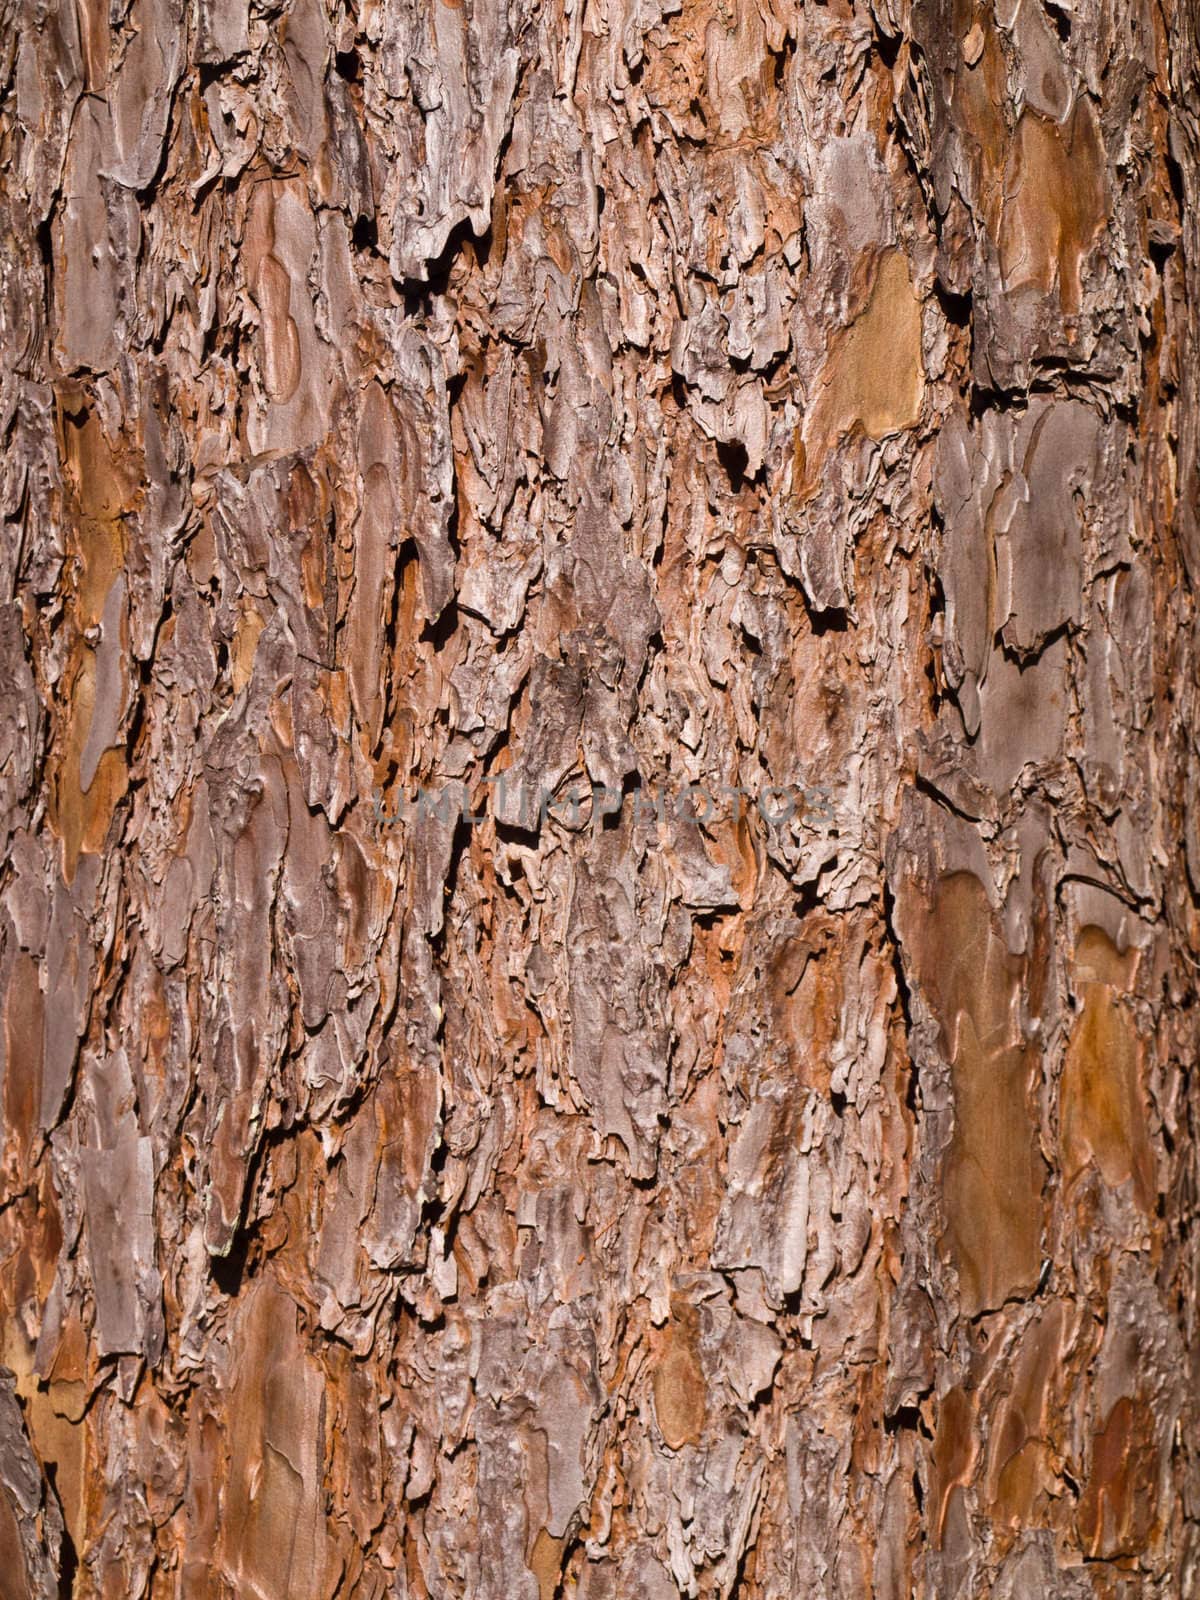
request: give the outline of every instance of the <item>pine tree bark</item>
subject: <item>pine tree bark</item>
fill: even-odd
[[[1196,995],[1200,963],[1196,586],[1200,578],[1200,133],[1195,9],[1093,0],[657,0],[536,7],[519,0],[14,1],[3,28],[0,554],[0,1588],[11,1597],[540,1600],[1192,1596],[1198,1588]]]

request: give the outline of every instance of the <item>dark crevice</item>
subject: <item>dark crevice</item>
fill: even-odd
[[[1065,44],[1070,41],[1072,30],[1071,17],[1052,2],[1045,7],[1051,23],[1055,29],[1060,40]]]
[[[520,822],[503,821],[497,817],[493,817],[496,838],[500,842],[523,847],[529,847],[531,841],[536,840],[540,832],[540,820],[535,806],[530,805],[527,812],[518,813],[529,822],[527,826],[522,826]]]
[[[147,709],[152,697],[153,683],[153,658],[138,663],[138,691],[131,710],[125,739],[126,755],[126,765],[133,781],[133,771],[137,764],[139,747],[146,721]]]
[[[764,654],[762,642],[749,629],[743,620],[739,625],[739,636],[744,648],[749,655],[761,659]]]
[[[875,49],[880,60],[889,72],[896,66],[903,37],[902,31],[892,35],[882,32],[878,25],[880,17],[875,13],[877,27],[875,39]]]
[[[716,449],[717,457],[728,477],[731,490],[735,493],[740,493],[747,481],[748,455],[744,445],[739,441],[717,442]]]
[[[248,1263],[252,1240],[250,1232],[244,1228],[239,1228],[226,1254],[222,1256],[210,1256],[210,1268],[213,1280],[222,1294],[233,1299],[239,1294]],[[249,1194],[249,1181],[246,1187]]]
[[[451,598],[437,619],[432,622],[426,622],[420,635],[420,642],[431,644],[436,651],[441,651],[447,647],[458,626],[458,608],[456,599]]]
[[[940,308],[948,323],[961,330],[970,330],[973,311],[973,292],[969,289],[960,293],[952,290],[939,279],[935,281],[934,292]]]
[[[1028,403],[1028,393],[1024,391],[1009,391],[993,388],[979,384],[973,384],[969,393],[969,412],[972,419],[977,420],[990,413],[1005,413],[1013,411],[1025,411]]]
[[[883,895],[885,924],[892,955],[893,970],[904,1024],[906,1044],[910,1046],[907,1055],[909,1069],[905,1095],[906,1107],[915,1120],[919,1114],[917,1099],[919,1076],[917,1064],[911,1052],[911,1041],[915,1028],[912,1003],[912,996],[904,969],[900,939],[896,923],[896,905],[890,885],[885,881]]]
[[[63,1518],[60,1549],[59,1590],[60,1600],[70,1600],[74,1593],[78,1571],[78,1555],[71,1535]],[[61,1507],[62,1500],[57,1484],[57,1462],[45,1461],[44,1468],[46,1478]]]
[[[933,569],[929,569],[926,574],[928,583],[930,634],[927,638],[924,665],[924,675],[929,685],[930,715],[932,721],[936,721],[946,701],[946,682],[942,660],[943,646],[935,642],[932,636],[932,625],[939,616],[944,619],[946,612],[945,598],[939,574]],[[935,529],[940,529],[941,520],[935,511],[931,517]]]
[[[460,811],[454,829],[444,887],[444,898],[448,901],[452,899],[457,887],[460,863],[470,844],[472,826]],[[443,934],[446,925],[443,920]]]
[[[1004,639],[1002,630],[994,634],[993,647],[1023,673],[1036,665],[1042,656],[1058,642],[1075,634],[1078,630],[1073,622],[1066,622],[1047,632],[1033,649],[1021,651],[1011,648]]]
[[[45,269],[50,272],[53,266],[53,245],[51,219],[48,218],[39,223],[35,231],[35,237],[40,257]]]
[[[1167,147],[1164,151],[1165,168],[1180,222],[1186,218],[1187,212],[1186,189],[1182,169]]]
[[[580,1541],[580,1532],[576,1532],[568,1536],[560,1556],[559,1574],[554,1589],[554,1600],[565,1600],[566,1596],[575,1592],[578,1575],[570,1575],[570,1584],[568,1588],[569,1569],[576,1556],[582,1557],[583,1547]]]
[[[450,1155],[450,1150],[445,1138],[445,1129],[443,1124],[437,1145],[430,1154],[428,1162],[429,1172],[434,1179],[433,1192],[427,1195],[423,1202],[413,1241],[414,1247],[419,1240],[428,1252],[431,1231],[436,1226],[442,1226],[447,1250],[452,1247],[455,1232],[456,1202],[452,1202],[448,1212],[440,1192],[441,1188],[440,1179]]]
[[[902,1431],[906,1431],[923,1434],[928,1438],[928,1431],[924,1426],[919,1407],[910,1403],[897,1406],[893,1412],[885,1414],[883,1420],[884,1432],[891,1437]]]
[[[481,237],[476,237],[469,218],[463,218],[450,231],[439,255],[427,260],[424,280],[409,278],[397,280],[397,285],[403,293],[406,313],[414,317],[420,316],[427,308],[427,302],[432,298],[447,293],[452,272],[457,259],[467,247],[471,247],[479,265],[486,265],[492,242],[492,231],[490,227]]]
[[[374,251],[378,245],[378,230],[376,218],[372,215],[359,215],[354,221],[351,232],[353,247],[357,250],[365,250]]]
[[[815,881],[802,885],[793,895],[793,914],[802,921],[822,907],[824,898]],[[831,864],[827,864],[827,869]]]
[[[394,661],[397,650],[409,641],[400,638],[400,619],[405,583],[405,573],[408,566],[415,563],[418,567],[417,580],[419,584],[419,554],[415,540],[410,537],[403,540],[396,551],[390,608],[384,627],[384,658],[390,662]],[[395,684],[389,671],[387,708],[389,717],[396,715]]]
[[[917,773],[913,786],[917,792],[933,800],[946,811],[975,825],[980,822],[980,815],[965,808],[949,791],[948,787],[942,788],[928,776]]]
[[[224,75],[227,63],[223,61],[205,61],[197,64],[197,86],[201,99],[210,87],[219,82]]]
[[[818,608],[809,604],[809,619],[813,638],[821,638],[831,633],[846,633],[849,629],[849,616],[846,608],[834,606]]]

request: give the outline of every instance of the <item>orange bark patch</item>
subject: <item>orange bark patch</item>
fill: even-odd
[[[1154,1523],[1157,1485],[1157,1456],[1152,1418],[1146,1406],[1126,1396],[1117,1401],[1093,1441],[1092,1469],[1079,1511],[1078,1527],[1089,1555],[1106,1559],[1143,1553]]]
[[[296,1600],[314,1600],[328,1592],[328,1534],[321,1493],[324,1470],[323,1405],[324,1381],[316,1362],[305,1351],[297,1334],[295,1304],[264,1279],[244,1311],[238,1332],[244,1356],[230,1406],[229,1462],[220,1536],[224,1568],[241,1593],[283,1593]]]
[[[955,74],[953,94],[953,120],[974,146],[981,200],[989,228],[994,230],[1002,204],[1002,179],[1010,135],[1003,108],[1007,102],[1007,66],[1004,53],[991,20],[985,11],[972,20],[972,29],[980,30],[974,45],[980,50],[969,70]]]
[[[122,517],[133,509],[140,492],[140,463],[136,467],[112,451],[96,413],[88,408],[87,399],[76,386],[64,385],[58,394],[58,437],[60,462],[76,516],[72,528],[73,553],[81,567],[74,591],[75,610],[81,629],[98,623],[109,591],[124,562],[124,534]]]
[[[912,426],[918,421],[925,384],[921,348],[921,309],[903,252],[893,249],[881,258],[868,302],[855,321],[834,340],[813,405],[804,421],[802,451],[797,450],[797,463],[803,459],[807,488],[813,487],[819,466],[841,437],[858,427],[873,440]]]
[[[1152,1156],[1141,1089],[1141,1048],[1133,1018],[1121,995],[1128,983],[1123,960],[1101,929],[1090,926],[1081,933],[1077,955],[1076,988],[1083,1002],[1071,1037],[1062,1080],[1060,1134],[1064,1175],[1069,1183],[1094,1162],[1110,1189],[1132,1180],[1135,1201],[1146,1215],[1152,1210],[1154,1185]]]
[[[1063,314],[1071,317],[1080,311],[1082,266],[1107,216],[1104,151],[1091,101],[1081,94],[1064,126],[1026,108],[1012,129],[1002,113],[1008,98],[1006,61],[990,19],[982,12],[974,21],[980,53],[971,69],[957,73],[953,92],[954,120],[974,146],[982,221],[997,244],[1003,282],[1008,291],[1029,285],[1046,294],[1057,286]]]
[[[3,1087],[6,1131],[5,1150],[5,1178],[18,1183],[30,1155],[35,1129],[41,1082],[44,1008],[37,963],[24,952],[17,952],[5,1000],[4,1022],[6,1051]]]
[[[238,695],[250,680],[258,641],[265,625],[263,617],[247,597],[242,598],[231,653],[231,675],[234,693]]]
[[[959,1275],[963,1314],[973,1316],[1035,1286],[1039,1270],[1044,1164],[1037,1150],[1028,1094],[1036,1056],[1019,1037],[1016,1000],[1025,980],[1023,960],[1011,956],[995,924],[984,886],[972,873],[953,873],[938,884],[918,954],[921,982],[933,1002],[952,1072],[955,1129],[942,1172],[946,1222],[943,1238]]]
[[[128,789],[129,778],[124,751],[114,747],[102,753],[90,783],[84,788],[81,772],[82,758],[96,707],[96,652],[82,646],[71,690],[60,758],[52,780],[49,811],[50,824],[63,843],[63,875],[68,884],[73,880],[80,853],[97,854],[103,847],[114,811]]]
[[[552,1600],[557,1590],[561,1573],[561,1559],[565,1538],[554,1538],[546,1528],[541,1528],[536,1537],[528,1564],[538,1584],[539,1600]]]
[[[85,775],[81,764],[99,699],[105,711],[114,686],[108,681],[100,692],[97,651],[84,638],[104,620],[111,592],[122,574],[125,556],[123,517],[133,511],[142,491],[141,463],[114,452],[84,391],[77,385],[62,385],[57,396],[58,446],[71,517],[69,548],[77,571],[70,595],[69,614],[76,638],[70,666],[64,676],[68,699],[62,711],[67,727],[56,735],[55,748],[60,752],[51,777],[50,824],[63,843],[64,876],[72,880],[80,853],[95,853],[102,849],[115,808],[129,787],[124,751],[116,746],[104,751]],[[122,637],[104,639],[109,662],[123,649],[124,606],[110,608],[105,630],[120,627]]]
[[[969,1482],[977,1459],[978,1447],[975,1435],[975,1407],[972,1400],[960,1386],[947,1391],[940,1404],[933,1448],[934,1476],[934,1538],[936,1547],[941,1548],[951,1496],[957,1488]]]
[[[1049,1443],[1050,1429],[1048,1414],[1053,1382],[1058,1371],[1063,1320],[1063,1307],[1056,1303],[1028,1327],[1017,1348],[1012,1370],[1011,1389],[998,1406],[990,1431],[987,1487],[992,1516],[996,1521],[1022,1527],[1033,1524],[1040,1494],[1053,1482]]]
[[[681,1307],[668,1332],[663,1352],[655,1369],[653,1379],[654,1409],[660,1430],[667,1445],[676,1450],[699,1439],[705,1423],[706,1405],[704,1377],[696,1354],[697,1316],[694,1308]]]
[[[302,363],[299,329],[291,312],[291,278],[287,268],[273,253],[275,238],[274,192],[270,185],[260,185],[255,189],[247,229],[247,256],[254,264],[252,272],[252,290],[261,315],[262,367],[267,392],[271,400],[284,405],[293,397],[300,382]]]
[[[1057,285],[1064,315],[1075,316],[1080,309],[1082,265],[1106,218],[1103,150],[1091,105],[1081,97],[1065,130],[1028,109],[1021,115],[1011,147],[1006,175],[1003,215],[998,242],[1002,276],[1008,289],[1031,285],[1046,293]]]
[[[87,1429],[81,1423],[94,1374],[94,1364],[87,1361],[87,1337],[76,1314],[69,1318],[61,1340],[61,1361],[55,1357],[48,1384],[40,1383],[33,1369],[34,1347],[28,1342],[15,1317],[8,1317],[0,1332],[0,1357],[14,1374],[32,1444],[42,1462],[51,1469],[67,1532],[78,1549],[86,1539],[88,1518]],[[14,1300],[6,1286],[0,1301],[0,1309]]]

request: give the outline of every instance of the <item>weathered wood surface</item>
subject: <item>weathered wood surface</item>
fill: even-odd
[[[631,1597],[1171,1597],[1199,1594],[1195,1068],[1200,959],[1196,583],[1200,578],[1200,134],[1195,11],[1184,2],[601,0],[297,0],[288,8],[236,0],[17,0],[3,8],[0,665],[0,1363],[0,1588],[14,1597]],[[419,786],[465,786],[477,823],[404,807]],[[721,800],[706,821],[646,801],[692,785]],[[756,797],[805,787],[814,799],[772,824]],[[563,802],[590,784],[626,798],[603,817]],[[522,816],[516,780],[560,803]]]

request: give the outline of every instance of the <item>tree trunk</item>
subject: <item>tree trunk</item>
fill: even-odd
[[[536,7],[513,0],[131,0],[16,0],[4,26],[0,845],[0,1570],[4,1596],[554,1599],[1189,1596],[1200,1594],[1195,1096],[1200,900],[1195,586],[1200,580],[1200,139],[1195,12],[1182,2],[663,0]]]

